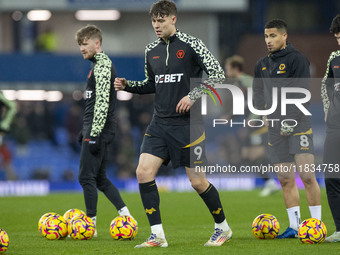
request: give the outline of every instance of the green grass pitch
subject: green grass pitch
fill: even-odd
[[[135,245],[144,241],[150,234],[150,228],[138,193],[121,193],[133,216],[137,219],[139,226],[139,231],[135,239],[131,241],[114,241],[109,232],[109,225],[112,219],[118,214],[103,194],[99,194],[97,222],[98,237],[84,241],[78,241],[68,238],[64,240],[50,241],[40,236],[37,225],[40,216],[47,212],[56,212],[60,214],[71,208],[85,209],[83,198],[81,193],[61,193],[40,197],[0,197],[0,228],[5,229],[9,236],[10,242],[9,248],[5,254],[59,255],[68,254],[75,255],[98,254],[102,255],[109,254],[225,254],[325,254],[340,254],[340,247],[338,243],[333,244],[305,245],[296,239],[282,240],[256,240],[252,233],[251,225],[254,218],[261,213],[270,213],[276,216],[280,224],[280,231],[284,231],[288,224],[288,220],[281,192],[265,198],[258,197],[258,190],[250,191],[220,192],[220,195],[228,221],[233,231],[233,239],[221,247],[203,247],[204,243],[208,240],[213,231],[213,220],[200,197],[194,192],[179,193],[175,192],[161,192],[161,210],[163,223],[169,248],[134,249]],[[322,194],[322,218],[328,229],[328,234],[332,234],[335,230],[334,223],[328,205],[324,188]],[[300,191],[302,220],[310,217],[304,191]]]

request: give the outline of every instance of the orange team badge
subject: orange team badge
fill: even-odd
[[[176,54],[177,58],[182,59],[183,58],[185,54],[184,50],[178,50]]]

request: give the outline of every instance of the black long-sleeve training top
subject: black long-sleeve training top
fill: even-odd
[[[85,101],[85,108],[83,122],[83,126],[91,126],[90,136],[97,137],[104,131],[113,132],[115,128],[115,119],[114,112],[116,100],[116,93],[114,87],[114,80],[116,76],[116,72],[111,60],[109,58],[105,53],[102,52],[97,54],[91,59],[92,63],[90,72],[88,76],[87,83]]]
[[[258,61],[255,67],[255,72],[253,84],[254,100],[255,108],[260,110],[269,109],[272,105],[272,88],[278,88],[278,105],[276,109],[268,118],[281,120],[286,119],[291,119],[295,120],[299,123],[305,120],[308,121],[305,115],[294,104],[287,104],[286,113],[285,117],[281,113],[281,89],[285,87],[295,87],[309,89],[309,81],[310,75],[309,62],[307,58],[297,50],[288,42],[286,48],[269,54]],[[288,93],[287,98],[293,99],[294,98],[302,98],[306,96],[301,93]],[[306,107],[310,104],[305,102],[304,106]]]
[[[125,90],[129,92],[142,94],[151,93],[155,93],[154,112],[154,120],[160,123],[176,125],[179,124],[184,124],[189,122],[190,113],[184,114],[176,113],[176,106],[182,98],[188,95],[192,101],[196,101],[205,93],[201,88],[206,88],[201,85],[190,90],[190,78],[202,78],[203,70],[208,76],[207,80],[210,85],[214,83],[223,81],[225,77],[224,72],[220,65],[201,40],[177,30],[176,34],[171,36],[167,42],[161,39],[156,40],[156,41],[146,46],[145,53],[145,73],[146,79],[142,81],[129,81]]]
[[[340,50],[332,52],[328,60],[326,72],[324,77],[322,81],[321,91],[321,95],[324,107],[325,112],[329,111],[328,112],[327,117],[327,126],[333,128],[340,128]]]

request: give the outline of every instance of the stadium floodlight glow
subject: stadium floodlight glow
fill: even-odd
[[[45,91],[43,90],[18,90],[16,93],[16,99],[20,101],[43,101],[45,98]]]
[[[16,91],[14,90],[2,90],[3,93],[5,97],[9,100],[16,100]]]
[[[52,15],[50,11],[48,10],[30,10],[27,14],[27,18],[31,21],[46,21],[50,19]]]
[[[15,21],[20,21],[23,17],[23,13],[20,11],[14,11],[12,14],[12,19]]]
[[[63,96],[63,95],[61,91],[46,91],[45,94],[45,100],[49,102],[57,102],[62,100]]]
[[[119,19],[121,15],[119,11],[117,10],[77,10],[75,14],[76,19],[82,21],[94,21],[113,20],[117,20]]]
[[[43,101],[54,102],[61,101],[63,98],[63,93],[60,91],[55,91],[35,90],[2,90],[2,91],[4,95],[8,100],[29,101]]]

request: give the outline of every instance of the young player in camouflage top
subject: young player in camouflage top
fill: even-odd
[[[214,186],[207,181],[205,174],[200,171],[195,172],[194,166],[204,164],[205,159],[204,152],[204,127],[189,124],[202,122],[199,114],[193,122],[192,110],[196,107],[200,107],[199,103],[193,103],[200,98],[204,93],[199,86],[190,91],[190,78],[202,78],[203,71],[207,73],[210,85],[217,81],[223,81],[225,77],[223,70],[217,61],[202,42],[196,38],[176,30],[177,11],[176,6],[172,1],[161,0],[151,6],[150,14],[154,30],[159,39],[146,47],[145,56],[145,71],[146,79],[140,82],[134,81],[127,81],[123,78],[116,78],[114,88],[140,94],[149,93],[155,93],[154,116],[145,134],[141,148],[141,153],[137,170],[137,177],[139,184],[140,192],[145,211],[148,217],[152,232],[150,238],[135,248],[154,247],[168,247],[163,228],[159,208],[159,195],[155,179],[157,173],[162,164],[166,164],[171,160],[173,168],[184,166],[192,186],[199,194],[209,209],[215,221],[215,231],[205,246],[219,246],[231,239],[232,232],[226,220],[218,192]],[[190,157],[190,151],[197,151],[196,157]]]
[[[77,31],[76,36],[77,41],[84,59],[88,59],[92,62],[91,69],[88,76],[87,83],[85,101],[85,108],[83,122],[83,127],[79,137],[79,141],[82,145],[80,162],[79,177],[79,181],[83,189],[87,214],[96,224],[97,204],[98,197],[97,188],[105,194],[105,195],[116,208],[120,215],[127,215],[131,216],[129,211],[122,199],[117,188],[111,182],[106,175],[106,168],[109,146],[113,141],[115,133],[115,118],[114,114],[116,99],[116,93],[113,87],[113,83],[116,76],[115,68],[107,55],[103,52],[101,47],[102,41],[102,35],[100,30],[95,26],[89,25]]]

